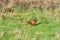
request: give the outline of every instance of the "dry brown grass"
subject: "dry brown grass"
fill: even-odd
[[[1,33],[0,31],[0,36],[1,38],[5,36],[5,32],[3,30]]]
[[[19,7],[23,9],[27,9],[40,8],[48,8],[49,7],[50,8],[52,6],[58,7],[60,4],[59,0],[11,0],[4,6],[3,2],[0,1],[1,2],[0,5],[2,6],[3,4],[3,8],[7,9],[11,8],[10,9],[14,7],[15,6],[21,6]],[[4,2],[4,3],[5,3],[6,2]],[[3,1],[4,1],[4,0],[3,0]]]

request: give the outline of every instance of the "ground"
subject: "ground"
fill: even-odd
[[[44,15],[44,10],[38,9],[34,10],[36,9],[32,10],[28,10],[30,11],[22,10],[24,11],[21,10],[17,12],[17,10],[20,10],[18,9],[16,10],[14,11],[16,12],[13,12],[1,13],[0,20],[0,40],[60,40],[60,25],[59,21],[53,20],[54,21],[49,21],[47,17],[46,19]],[[31,19],[33,18],[36,17],[37,18],[37,22],[36,25],[31,25],[27,22]],[[50,18],[52,18],[52,19],[56,16],[54,16]],[[34,15],[34,13],[35,13],[35,14]]]

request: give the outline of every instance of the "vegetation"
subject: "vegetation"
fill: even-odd
[[[60,17],[59,13],[60,13],[59,7],[60,3],[59,5],[59,1],[60,0],[54,1],[46,0],[48,1],[44,0],[43,1],[41,0],[34,0],[36,1],[30,0],[26,1],[26,0],[23,1],[19,0],[0,0],[0,40],[60,40]],[[31,25],[27,22],[33,19],[36,18],[37,18],[37,21],[35,25]]]

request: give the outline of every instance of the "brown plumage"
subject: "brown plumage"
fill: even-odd
[[[35,25],[37,21],[37,20],[32,20],[27,22],[30,23],[28,24]]]

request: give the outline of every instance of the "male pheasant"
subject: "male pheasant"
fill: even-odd
[[[28,21],[29,24],[34,25],[36,24],[37,20],[37,18],[33,18],[35,19]]]

